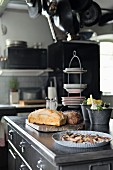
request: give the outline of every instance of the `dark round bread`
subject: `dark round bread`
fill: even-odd
[[[67,116],[67,123],[71,125],[75,125],[79,123],[81,119],[80,113],[79,113],[75,111],[67,111],[62,113]]]

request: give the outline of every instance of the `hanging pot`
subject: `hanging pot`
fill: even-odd
[[[91,6],[92,2],[92,0],[69,0],[69,1],[71,5],[72,10],[75,10],[77,12],[82,12],[86,10]]]
[[[89,9],[84,12],[83,11],[80,15],[80,19],[81,25],[90,26],[94,25],[98,23],[101,16],[101,9],[99,5],[95,2],[93,2]]]
[[[43,10],[48,12],[49,8],[48,4],[48,0],[42,0],[41,2],[42,8]]]
[[[57,15],[56,15],[52,17],[52,22],[54,23],[57,28],[63,32],[65,32],[65,30],[62,26],[60,22],[59,16]]]
[[[35,0],[34,4],[32,5],[34,6],[28,6],[28,11],[29,15],[31,18],[35,18],[39,16],[41,14],[42,10],[41,0]]]
[[[77,19],[77,15],[74,10],[73,12],[72,10],[73,18],[73,24],[75,36],[79,31],[80,29],[80,24],[78,18]]]
[[[70,5],[69,0],[59,0],[57,4],[57,13],[59,17],[59,20],[61,25],[67,33],[71,33],[74,34],[73,22],[73,18],[71,6]]]
[[[103,26],[104,25],[108,22],[112,20],[113,20],[113,12],[108,12],[110,13],[106,13],[101,16],[99,22],[99,26]]]

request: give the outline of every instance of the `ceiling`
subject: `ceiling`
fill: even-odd
[[[112,9],[113,9],[113,0],[93,0],[96,2],[100,5],[101,8]]]
[[[113,0],[93,0],[99,4],[101,8],[112,9],[113,11]],[[26,3],[25,0],[9,0],[9,4],[20,4],[28,6],[27,5]]]

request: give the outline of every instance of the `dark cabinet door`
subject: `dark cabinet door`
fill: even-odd
[[[15,152],[13,148],[9,147],[8,150],[8,170],[15,170],[16,162],[17,157]]]

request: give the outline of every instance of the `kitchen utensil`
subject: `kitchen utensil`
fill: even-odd
[[[73,39],[74,39],[77,33],[79,32],[80,28],[80,24],[76,13],[74,12],[76,11],[72,11],[73,22],[74,34],[75,35],[71,35]]]
[[[66,69],[62,71],[65,73],[75,74],[76,73],[77,74],[78,72],[78,74],[87,72],[87,70],[83,70],[83,68],[64,68]]]
[[[92,0],[75,0],[77,1],[73,0],[69,0],[69,1],[71,5],[72,10],[75,10],[77,12],[82,12],[86,10],[91,6],[92,2]]]
[[[5,41],[6,47],[27,47],[27,42],[26,41],[16,40],[6,39],[6,43]]]
[[[90,26],[91,26],[98,23],[101,16],[101,9],[99,5],[95,2],[92,2],[92,5],[89,7],[90,8],[80,14],[80,19],[81,25]]]
[[[41,88],[35,88],[37,89],[33,88],[21,88],[20,91],[20,96],[22,97],[19,97],[23,100],[33,100],[42,99],[42,92]]]
[[[69,130],[76,130],[80,129],[78,130],[83,129],[84,124],[82,123],[75,125],[68,125],[70,124],[63,125],[59,127],[46,125],[40,125],[31,123],[30,124],[26,118],[26,124],[31,127],[39,131],[44,132],[55,132]]]
[[[91,106],[92,105],[87,105],[81,104],[81,108],[84,121],[90,122],[89,116],[87,108],[90,108]]]
[[[112,20],[113,20],[113,12],[108,12],[106,13],[101,15],[99,22],[99,26],[103,26]]]
[[[42,10],[41,0],[35,0],[33,6],[28,6],[28,11],[29,15],[31,18],[35,18],[39,16],[41,14]]]
[[[87,87],[87,84],[64,84],[64,88],[67,89],[83,89]]]
[[[65,31],[71,34],[72,34],[76,33],[74,32],[73,23],[73,19],[72,10],[70,4],[68,0],[59,0],[57,4],[57,14],[59,17],[59,21],[60,25],[64,28]]]
[[[111,116],[112,108],[110,108],[104,109],[100,111],[96,110],[93,110],[89,108],[87,108],[90,120],[90,123],[93,124],[108,125],[109,125],[110,118]]]
[[[106,137],[110,139],[108,141],[104,141],[92,143],[88,142],[78,143],[70,141],[62,141],[61,139],[62,135],[66,134],[66,130],[65,132],[59,132],[52,135],[53,140],[58,144],[61,145],[68,147],[72,147],[85,148],[93,148],[103,146],[107,144],[112,140],[113,140],[113,138],[110,134],[101,132],[91,131],[86,131],[79,130],[77,131],[67,131],[67,133],[71,133],[84,135],[92,135],[97,136],[97,135],[101,137],[102,135],[102,137]]]

